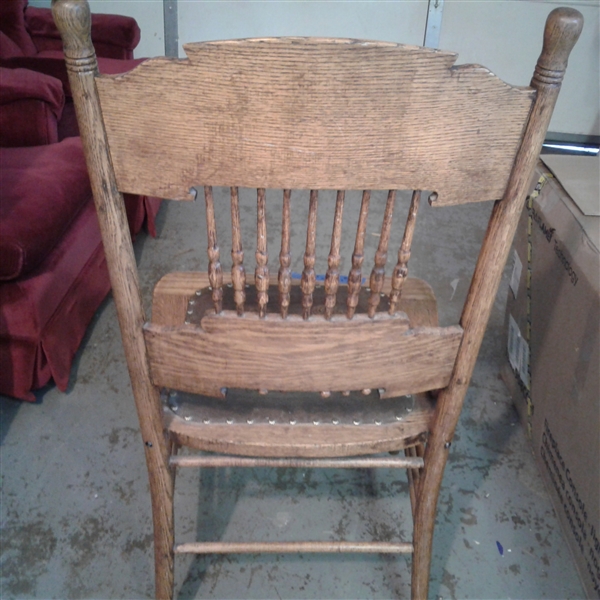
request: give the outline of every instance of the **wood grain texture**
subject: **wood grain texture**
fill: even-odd
[[[413,553],[413,544],[406,542],[359,542],[337,541],[307,541],[305,542],[201,542],[180,544],[175,547],[175,553],[195,553],[199,554],[224,553],[362,553],[395,554],[399,553],[408,554]]]
[[[389,313],[394,314],[401,295],[404,282],[408,275],[408,262],[410,258],[412,244],[420,200],[421,190],[414,190],[412,196],[406,223],[402,242],[399,250],[397,263],[393,271],[391,281],[391,290],[389,294]]]
[[[363,190],[361,205],[354,248],[352,256],[352,266],[348,276],[347,313],[348,320],[353,318],[358,303],[358,299],[362,284],[362,266],[364,259],[364,244],[367,222],[370,200],[370,190]]]
[[[231,276],[236,306],[239,315],[244,314],[245,290],[246,279],[245,270],[243,264],[244,253],[242,247],[238,188],[233,186],[230,190],[231,202],[232,242],[232,248],[231,252],[232,260],[232,274]]]
[[[268,301],[269,276],[267,246],[266,213],[266,196],[264,188],[257,188],[257,238],[256,253],[255,284],[258,295],[259,313],[259,317],[264,317],[266,313],[266,309]]]
[[[139,421],[149,478],[154,531],[154,553],[156,598],[172,599],[174,578],[173,475],[168,462],[170,450],[162,421],[162,408],[158,389],[153,386],[150,378],[142,327],[145,320],[138,274],[123,198],[118,191],[95,83],[98,72],[97,60],[91,38],[91,15],[87,2],[80,0],[53,1],[53,16],[62,37],[68,76],[74,102],[102,238],[128,368]]]
[[[290,224],[291,216],[290,212],[291,190],[287,189],[283,191],[282,222],[280,260],[280,268],[278,274],[278,284],[281,316],[285,319],[287,316],[288,308],[290,303],[291,275],[290,267],[291,263],[290,244]]]
[[[307,225],[306,247],[304,257],[304,268],[301,279],[302,295],[303,318],[307,319],[310,317],[313,300],[313,294],[316,282],[316,275],[314,269],[316,258],[316,234],[317,224],[318,194],[318,190],[310,190],[309,213]]]
[[[210,281],[207,272],[174,272],[166,275],[158,281],[154,288],[152,304],[152,322],[158,325],[172,326],[184,324],[188,303],[197,291],[210,286]],[[229,278],[224,273],[224,284],[229,283]]]
[[[392,222],[396,194],[396,190],[389,190],[380,236],[378,248],[375,254],[374,263],[370,278],[370,282],[371,294],[369,300],[369,308],[368,313],[370,317],[373,317],[380,302],[380,293],[382,292],[385,278],[385,267],[387,260],[387,254]]]
[[[461,318],[461,323],[465,331],[450,384],[439,395],[435,418],[425,454],[426,467],[420,479],[414,532],[415,546],[411,593],[413,598],[426,598],[428,593],[429,573],[437,499],[449,450],[460,414],[514,235],[525,201],[527,191],[546,133],[561,86],[569,55],[581,32],[584,20],[577,10],[570,8],[558,8],[551,12],[546,23],[543,48],[530,85],[537,90],[537,95],[506,190],[501,201],[495,203],[478,259]]]
[[[422,458],[408,456],[404,457],[392,456],[338,458],[284,458],[262,457],[242,457],[238,456],[195,454],[196,455],[172,456],[170,460],[171,466],[190,468],[197,467],[206,468],[246,466],[257,467],[292,468],[350,468],[354,469],[378,467],[391,468],[418,469],[424,466]]]
[[[211,395],[222,388],[243,388],[285,391],[339,391],[369,388],[389,388],[399,395],[441,388],[448,383],[463,330],[458,327],[409,329],[408,320],[399,316],[371,319],[365,315],[358,315],[350,322],[342,316],[327,321],[322,317],[305,321],[299,316],[289,315],[286,321],[271,313],[262,318],[249,313],[242,319],[223,310],[222,316],[207,314],[202,320],[202,328],[186,326],[175,328],[147,325],[144,331],[154,385]]]
[[[457,54],[389,43],[303,38],[285,38],[186,44],[187,59],[153,58],[126,75],[99,77],[98,84],[119,190],[176,199],[189,199],[190,185],[207,185],[311,189],[426,189],[438,192],[438,205],[497,199],[503,195],[534,96],[533,90],[510,87],[480,65],[453,66]]]
[[[572,8],[555,9],[547,19],[543,48],[529,89],[511,88],[480,66],[454,66],[455,54],[386,43],[293,38],[212,42],[185,46],[188,59],[155,59],[122,76],[99,76],[90,34],[90,13],[86,0],[53,0],[53,12],[63,39],[66,61],[101,229],[146,454],[153,508],[157,598],[173,597],[173,474],[168,456],[183,444],[199,449],[261,457],[332,457],[410,448],[406,454],[424,461],[410,472],[413,525],[412,600],[427,599],[433,530],[440,486],[451,443],[531,177],[561,85],[570,52],[581,32],[582,16]],[[366,315],[364,295],[359,297],[359,310],[352,321],[332,311],[306,319],[290,310],[287,319],[267,311],[269,284],[264,187],[318,189],[429,189],[439,205],[502,198],[495,203],[458,327],[438,328],[435,301],[426,284],[405,277],[409,248],[401,247],[395,283],[384,282],[382,292],[403,292],[389,303],[392,312]],[[239,317],[239,303],[231,301],[231,310],[210,309],[208,284],[221,289],[218,248],[209,223],[209,274],[177,274],[164,278],[155,289],[154,323],[145,325],[136,267],[120,191],[186,199],[197,184],[258,187],[258,234],[255,277],[257,312]],[[203,427],[169,413],[164,428],[158,391],[154,383],[222,397],[222,386],[321,391],[386,387],[384,395],[443,387],[436,400],[401,423],[359,423],[360,427],[276,425]],[[279,550],[392,551],[390,544],[282,543]],[[192,551],[276,550],[275,546],[216,543],[177,548]],[[364,230],[359,223],[349,298],[360,288]],[[186,309],[199,291],[198,322],[185,325]],[[328,302],[336,285],[336,251],[332,240]],[[290,297],[303,300],[292,285]],[[313,253],[308,243],[308,274]]]
[[[222,287],[223,279],[222,270],[220,262],[220,252],[217,240],[217,235],[214,208],[214,201],[212,191],[212,187],[205,185],[204,190],[206,210],[206,218],[208,246],[207,250],[209,262],[209,278],[212,290],[212,296],[216,314],[221,313],[223,292]]]
[[[326,299],[325,304],[325,318],[330,319],[336,306],[337,296],[337,292],[339,284],[340,249],[342,227],[343,209],[345,197],[345,192],[342,190],[337,190],[336,202],[332,235],[331,240],[330,252],[328,256],[328,268],[326,273],[325,282]]]
[[[403,415],[403,419],[392,424],[374,425],[364,425],[300,424],[293,425],[277,424],[230,425],[212,424],[208,427],[202,423],[188,421],[166,410],[165,415],[166,426],[178,443],[199,450],[245,456],[280,458],[358,457],[370,454],[401,450],[426,440],[434,410],[434,402],[425,394],[416,394],[414,410]],[[269,439],[269,444],[265,446],[264,439]]]
[[[206,288],[210,285],[207,272],[174,272],[166,275],[157,283],[154,290],[152,310],[152,323],[156,325],[175,326],[183,325],[186,319],[186,311],[189,301],[197,291]],[[402,296],[396,310],[405,313],[408,317],[411,327],[438,327],[437,303],[431,287],[424,281],[416,278],[408,277],[405,282]],[[390,292],[390,281],[385,281],[383,290],[386,294]],[[270,286],[278,284],[278,279],[271,275]],[[248,275],[247,284],[254,285],[254,279],[252,275]],[[228,275],[224,272],[224,284],[228,285],[230,281]],[[346,286],[342,285],[340,293],[344,293]]]

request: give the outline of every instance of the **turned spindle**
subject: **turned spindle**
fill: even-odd
[[[368,316],[373,318],[380,301],[380,295],[383,289],[385,274],[385,268],[387,260],[387,254],[392,222],[396,194],[396,190],[390,190],[388,194],[386,206],[382,225],[378,248],[375,255],[374,266],[370,278],[370,284],[371,292],[368,304]]]
[[[283,320],[287,317],[290,302],[291,280],[291,275],[290,266],[291,262],[290,245],[290,211],[291,189],[283,189],[283,196],[282,222],[281,245],[281,249],[279,257],[280,265],[278,276],[278,285],[280,300],[280,310]]]
[[[223,290],[222,285],[223,280],[220,259],[220,251],[217,242],[216,224],[215,220],[213,195],[211,186],[205,186],[204,189],[206,209],[206,217],[208,244],[207,253],[208,251],[209,264],[208,269],[209,279],[212,289],[212,298],[216,314],[221,313],[222,307]]]
[[[362,273],[361,269],[364,258],[364,244],[366,229],[370,198],[370,191],[366,189],[363,193],[354,250],[352,257],[352,267],[348,277],[347,319],[352,319],[358,304],[362,281]]]
[[[310,193],[306,246],[304,257],[304,268],[301,279],[302,299],[302,309],[303,319],[309,319],[313,302],[313,294],[316,281],[316,277],[314,269],[316,258],[315,254],[316,250],[316,228],[317,222],[318,190],[311,190]]]
[[[336,304],[336,297],[339,284],[340,247],[341,239],[343,210],[345,195],[344,190],[339,190],[337,193],[333,228],[330,251],[328,258],[328,268],[325,280],[325,290],[326,294],[325,303],[325,318],[330,321]]]
[[[232,260],[232,268],[231,272],[234,295],[234,300],[237,312],[240,316],[244,314],[245,292],[245,286],[246,278],[243,263],[244,254],[241,239],[240,217],[239,206],[239,196],[237,187],[231,187],[230,191],[231,201],[232,241],[232,248],[231,252]]]
[[[414,190],[412,196],[402,242],[398,254],[398,260],[392,274],[391,289],[389,300],[389,314],[394,314],[401,295],[402,288],[405,280],[408,274],[408,262],[410,258],[412,242],[421,194],[421,190]]]
[[[265,317],[268,300],[269,276],[267,246],[266,217],[266,197],[264,188],[257,188],[257,241],[256,256],[255,282],[257,293],[258,313],[261,319]]]

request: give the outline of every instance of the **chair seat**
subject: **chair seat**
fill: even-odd
[[[213,310],[209,293],[196,298],[195,293],[210,286],[208,272],[173,272],[164,276],[155,286],[152,304],[152,323],[158,325],[176,326],[183,324],[187,317],[188,304],[191,299],[196,302],[195,311],[198,321],[206,310]],[[434,327],[438,325],[437,301],[430,285],[423,280],[409,276],[404,283],[401,296],[396,310],[406,313],[411,327]],[[366,312],[367,292],[363,289],[359,298],[358,312]],[[276,305],[277,289],[277,278],[272,276],[270,280],[270,293]],[[245,277],[249,287],[248,292],[253,295],[254,276],[249,273]],[[347,285],[339,285],[338,296],[340,301],[345,298]],[[322,300],[322,288],[315,290],[315,308]],[[223,284],[229,288],[231,281],[230,273],[223,273]],[[382,292],[387,295],[390,291],[390,282],[386,279]],[[293,281],[292,297],[296,296],[294,288],[299,288],[299,281]],[[226,289],[223,306],[227,308],[229,293]],[[290,313],[294,312],[294,306],[290,306]],[[316,307],[314,313],[321,312]]]
[[[435,403],[427,393],[380,400],[378,391],[372,391],[368,394],[353,392],[348,395],[333,393],[327,399],[316,393],[270,393],[263,395],[253,391],[229,390],[225,400],[177,392],[169,395],[165,409],[166,426],[176,443],[199,450],[248,456],[291,458],[341,457],[400,450],[426,440]]]
[[[427,393],[380,399],[377,389],[366,394],[354,390],[348,395],[333,393],[325,399],[319,393],[273,392],[264,395],[248,390],[228,390],[225,400],[180,392],[171,392],[165,410],[166,427],[178,444],[205,451],[228,453],[244,456],[297,457],[339,457],[400,450],[425,440],[435,404]],[[195,298],[194,311],[199,318],[206,310],[213,311],[209,293],[195,296],[196,291],[209,285],[208,274],[203,272],[189,273],[170,273],[156,285],[153,306],[153,323],[163,323],[163,307],[178,305],[186,308],[189,300]],[[435,295],[429,285],[420,279],[407,278],[398,309],[407,314],[412,327],[438,326]],[[293,285],[290,314],[297,312],[294,306],[299,286]],[[365,313],[367,296],[363,290],[358,310]],[[271,294],[276,297],[276,280],[271,281]],[[344,299],[346,286],[340,285],[339,299]],[[187,313],[184,309],[180,314],[182,323]],[[224,283],[229,284],[228,274],[224,274]],[[228,304],[226,292],[223,306]],[[319,303],[315,293],[315,307]],[[254,283],[250,275],[247,282]],[[386,285],[383,292],[390,292]]]

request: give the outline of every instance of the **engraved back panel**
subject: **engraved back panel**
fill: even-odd
[[[186,44],[187,59],[153,58],[126,75],[97,77],[97,85],[119,190],[177,199],[190,199],[189,188],[199,185],[242,186],[260,188],[338,189],[425,189],[436,192],[438,205],[497,199],[503,195],[535,94],[533,89],[512,87],[478,65],[454,66],[455,53],[388,43],[304,38],[281,38]]]

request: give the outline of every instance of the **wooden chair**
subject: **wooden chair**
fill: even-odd
[[[175,553],[278,552],[347,552],[412,553],[412,598],[426,598],[437,499],[448,452],[530,180],[558,94],[570,52],[582,28],[582,15],[570,8],[555,9],[547,19],[543,49],[529,87],[511,87],[479,65],[456,66],[454,53],[394,44],[353,40],[294,38],[225,41],[185,45],[186,59],[153,58],[125,76],[99,76],[90,34],[90,15],[86,0],[54,0],[53,11],[61,33],[103,237],[148,466],[153,507],[157,598],[172,598]],[[329,467],[400,467],[408,470],[414,521],[413,540],[400,543],[338,541],[174,544],[173,521],[174,472],[177,468],[218,466]],[[429,201],[435,206],[491,200],[495,202],[459,325],[438,327],[435,299],[427,283],[406,277],[421,190],[430,190]],[[155,287],[151,322],[146,322],[122,197],[127,192],[187,201],[195,196],[194,186],[204,186],[208,240],[209,273],[173,273]],[[367,288],[363,281],[363,253],[370,192],[364,191],[347,285],[340,282],[340,245],[344,190],[389,190],[380,240]],[[310,190],[304,269],[299,286],[290,277],[290,218],[292,189]],[[338,190],[325,286],[316,287],[315,262],[318,190]],[[257,188],[257,237],[254,276],[245,272],[237,188]],[[282,189],[282,228],[278,276],[268,273],[265,188]],[[414,190],[403,240],[388,280],[385,271],[396,190]],[[232,210],[232,275],[222,273],[215,221],[215,211]],[[231,189],[230,207],[214,206],[212,185]],[[175,403],[161,403],[162,388],[181,391]],[[247,397],[237,389],[280,392]],[[205,452],[178,455],[181,445]],[[357,390],[373,396],[367,402]],[[407,411],[406,395],[414,395]]]

